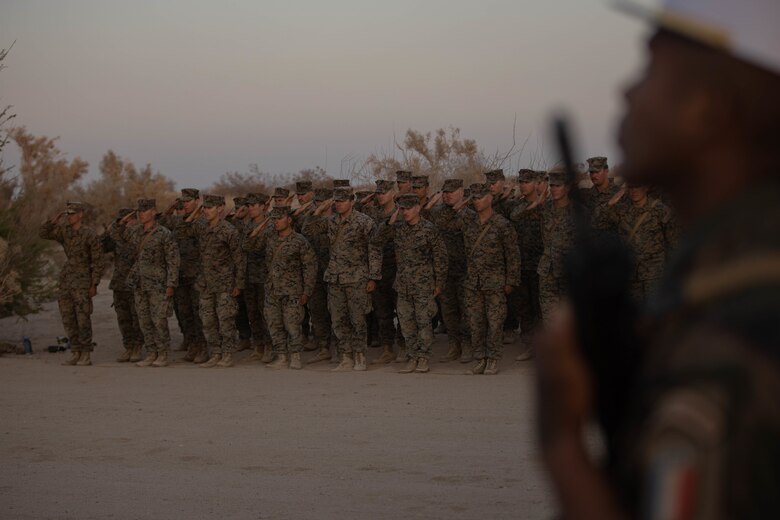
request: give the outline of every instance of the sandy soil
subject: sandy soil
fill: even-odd
[[[366,373],[330,374],[328,364],[311,365],[300,371],[273,371],[243,359],[235,368],[204,370],[182,362],[165,369],[142,368],[113,362],[120,350],[109,290],[101,288],[93,317],[96,350],[92,367],[62,367],[65,353],[50,354],[44,349],[63,333],[55,303],[26,323],[0,319],[0,339],[18,343],[23,333],[31,337],[35,353],[31,356],[4,355],[0,360],[0,517],[11,519],[153,519],[176,518],[275,519],[548,518],[554,514],[549,490],[537,459],[533,429],[532,366],[512,361],[519,347],[509,346],[498,377],[461,375],[464,365],[433,363],[430,374],[397,374],[398,364],[369,369]],[[444,338],[437,335],[436,358],[445,351]],[[379,354],[372,348],[368,359]],[[174,346],[181,340],[176,330]]]

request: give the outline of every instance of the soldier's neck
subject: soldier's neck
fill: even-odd
[[[143,226],[144,231],[147,231],[151,229],[155,226],[157,220],[153,219],[149,221],[144,223]]]
[[[390,199],[387,203],[382,206],[383,213],[386,215],[391,215],[395,210],[395,203],[394,199]]]
[[[633,206],[638,207],[640,208],[645,206],[647,203],[647,197],[644,197],[644,198],[638,201],[632,201]]]
[[[83,222],[79,221],[75,223],[70,225],[73,231],[77,231],[82,227],[82,223]]]
[[[567,207],[570,203],[570,199],[567,197],[562,197],[562,198],[555,200],[553,200],[553,205],[557,208],[562,208]]]
[[[292,232],[292,228],[288,226],[288,227],[281,231],[278,231],[278,236],[281,238],[285,238],[291,234]]]
[[[489,206],[484,209],[480,211],[478,211],[478,215],[481,223],[484,223],[491,218],[494,212],[492,206]]]

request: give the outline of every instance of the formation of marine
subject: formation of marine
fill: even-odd
[[[573,184],[564,170],[520,170],[515,178],[507,179],[502,169],[486,172],[484,182],[465,186],[461,179],[446,179],[438,192],[431,193],[428,176],[396,171],[396,181],[378,180],[374,191],[355,191],[347,180],[333,180],[333,187],[315,189],[309,180],[296,183],[295,192],[279,187],[272,194],[250,193],[233,199],[233,211],[227,212],[225,198],[186,188],[174,205],[160,212],[154,199],[140,199],[137,208],[123,208],[101,236],[82,223],[85,204],[74,202],[40,228],[41,237],[61,242],[68,259],[61,273],[59,305],[72,352],[65,365],[91,365],[91,302],[103,271],[105,253],[114,252],[114,269],[110,285],[123,346],[118,362],[132,362],[141,367],[169,365],[171,344],[167,321],[174,313],[183,336],[184,360],[205,368],[234,366],[234,352],[253,348],[251,358],[274,368],[300,369],[309,364],[332,361],[335,371],[366,371],[369,364],[405,363],[400,373],[429,373],[435,326],[448,337],[448,352],[438,361],[472,363],[466,373],[495,375],[506,344],[513,343],[517,329],[522,349],[518,362],[534,357],[531,339],[566,292],[562,263],[574,243],[573,188],[597,230],[616,234],[632,248],[634,267],[630,291],[638,303],[645,299],[661,275],[667,255],[677,240],[675,220],[668,207],[645,186],[614,184],[605,156],[588,159],[589,188]],[[370,363],[366,354],[370,345],[381,347],[381,353]],[[306,362],[303,351],[315,352]]]

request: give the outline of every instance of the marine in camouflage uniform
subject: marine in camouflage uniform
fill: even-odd
[[[41,225],[38,235],[44,239],[54,240],[62,244],[67,260],[60,272],[58,291],[58,304],[64,329],[70,340],[71,348],[71,357],[63,364],[86,366],[91,364],[90,354],[93,350],[91,316],[93,308],[92,302],[103,271],[103,257],[101,243],[95,231],[82,223],[85,204],[80,202],[68,202],[65,211],[53,219],[48,220]],[[67,214],[68,224],[60,224],[60,220]]]
[[[645,186],[629,184],[626,193],[619,200],[600,209],[600,219],[611,228],[616,230],[618,234],[629,246],[633,254],[634,263],[630,291],[637,304],[644,302],[661,277],[669,255],[679,239],[679,230],[670,209],[659,200],[647,198],[648,188]]]
[[[541,209],[541,218],[543,251],[537,271],[539,276],[539,297],[543,321],[548,321],[552,311],[566,292],[564,277],[564,257],[572,249],[574,234],[574,217],[572,205],[569,196],[569,186],[566,172],[560,169],[553,169],[548,173],[550,190],[552,200],[545,202]]]
[[[430,210],[426,207],[430,201],[429,192],[430,185],[429,176],[425,175],[413,175],[411,178],[411,191],[418,195],[422,207],[421,212],[422,217],[429,221],[430,214]]]
[[[302,368],[301,353],[303,347],[302,324],[304,317],[304,306],[308,301],[313,291],[317,274],[317,259],[313,249],[303,236],[293,230],[290,207],[277,205],[272,211],[270,217],[274,228],[267,228],[256,236],[247,238],[246,249],[265,249],[269,270],[265,291],[264,314],[269,327],[276,359],[267,366],[273,368],[287,368],[298,369]]]
[[[464,363],[472,360],[472,352],[468,313],[466,308],[464,283],[467,270],[466,252],[459,214],[453,207],[464,199],[463,181],[459,179],[447,179],[442,186],[442,204],[433,205],[429,213],[430,221],[437,227],[445,243],[448,255],[447,278],[442,292],[439,297],[442,318],[447,329],[449,352],[439,360],[445,362],[461,359]]]
[[[383,222],[373,240],[378,247],[392,240],[395,245],[395,254],[398,268],[394,288],[398,295],[397,308],[399,323],[405,339],[407,364],[400,372],[404,373],[419,372],[424,373],[429,371],[428,361],[433,341],[433,330],[431,320],[437,311],[436,298],[441,292],[446,281],[447,263],[447,248],[435,226],[430,222],[419,217],[421,208],[419,197],[415,194],[406,194],[398,198],[398,211],[402,212],[402,220],[395,222]]]
[[[141,351],[143,344],[143,336],[140,327],[134,301],[133,290],[127,284],[127,277],[136,259],[137,249],[125,241],[121,236],[121,227],[117,224],[121,219],[136,212],[130,208],[119,209],[116,219],[103,234],[101,241],[105,253],[113,252],[113,270],[109,287],[112,291],[113,307],[116,314],[124,351],[117,359],[118,362],[140,361]]]
[[[399,195],[410,193],[412,189],[411,182],[413,174],[411,171],[402,170],[398,170],[396,173],[396,187]]]
[[[251,328],[249,323],[248,312],[245,296],[245,291],[242,291],[240,295],[236,298],[237,302],[236,324],[239,339],[237,351],[242,351],[251,347]],[[247,206],[247,197],[233,197],[234,210],[224,219],[234,226],[238,232],[240,239],[244,237],[249,226]]]
[[[593,157],[588,159],[588,172],[593,186],[580,191],[585,206],[591,215],[593,228],[599,230],[605,230],[610,227],[608,222],[604,221],[605,214],[601,211],[609,202],[619,189],[609,176],[608,158],[604,157]]]
[[[294,231],[301,233],[303,224],[307,218],[310,218],[316,208],[314,198],[314,190],[312,181],[297,181],[295,185],[295,192],[299,207],[292,213]],[[309,351],[317,349],[316,337],[312,342],[307,341],[312,334],[314,325],[313,326],[309,304],[304,307],[303,333],[304,337],[304,350]]]
[[[466,306],[469,310],[472,343],[474,348],[474,357],[479,361],[468,373],[495,375],[498,371],[497,364],[503,353],[503,326],[506,315],[506,297],[519,282],[520,264],[516,234],[510,222],[492,210],[492,197],[487,186],[483,184],[472,186],[472,197],[476,212],[468,209],[461,209],[459,214],[467,257],[467,274],[464,282]]]
[[[221,218],[225,203],[223,196],[205,195],[203,199],[203,209],[207,220],[185,220],[180,226],[183,233],[197,237],[203,266],[202,277],[199,281],[200,303],[200,314],[208,347],[211,352],[209,360],[199,366],[206,368],[217,366],[232,367],[237,333],[235,319],[237,308],[236,298],[244,288],[246,269],[246,259],[241,248],[241,239],[236,229]]]
[[[261,360],[267,363],[272,361],[273,355],[270,335],[263,311],[265,298],[265,284],[268,274],[265,249],[254,249],[248,250],[244,248],[246,255],[246,267],[244,297],[247,307],[247,312],[251,334],[251,341],[254,351],[251,358]],[[247,198],[249,217],[242,242],[242,248],[247,237],[254,229],[265,221],[267,217],[266,213],[270,197],[263,193],[248,193]]]
[[[141,367],[155,366],[162,367],[167,366],[170,347],[170,335],[168,325],[168,318],[172,313],[173,297],[179,275],[180,257],[175,239],[170,230],[156,223],[156,203],[154,199],[139,199],[137,208],[139,223],[132,226],[126,226],[124,220],[120,222],[122,239],[137,252],[135,261],[127,278],[127,283],[133,290],[135,304],[147,354],[146,358],[136,364]]]
[[[206,342],[199,310],[200,296],[197,283],[202,269],[199,245],[195,235],[186,233],[180,224],[196,210],[200,201],[200,194],[198,189],[186,188],[181,190],[181,199],[185,212],[181,215],[175,215],[170,212],[161,215],[159,222],[173,232],[179,250],[180,260],[179,280],[174,293],[174,302],[176,313],[184,339],[183,346],[188,351],[184,359],[191,362],[200,363],[207,359]]]
[[[370,293],[381,276],[381,251],[371,245],[370,240],[376,228],[374,221],[368,216],[353,209],[354,194],[350,188],[334,189],[335,214],[325,221],[329,243],[330,255],[328,266],[324,274],[324,280],[328,285],[328,304],[332,320],[333,331],[337,339],[341,361],[335,371],[358,370],[366,370],[365,350],[366,346],[366,316],[371,310]]]

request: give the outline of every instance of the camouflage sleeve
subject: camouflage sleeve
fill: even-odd
[[[381,248],[388,242],[394,238],[395,226],[391,226],[387,221],[383,221],[376,229],[371,238],[371,243],[375,246]]]
[[[56,224],[50,220],[46,220],[41,226],[39,230],[39,237],[43,239],[59,241],[61,244],[63,241],[63,226]]]
[[[167,268],[166,287],[172,287],[174,288],[178,286],[180,264],[181,260],[177,243],[172,233],[168,234],[168,235],[164,245],[165,249],[166,266]]]
[[[432,228],[432,241],[431,245],[432,249],[434,272],[434,278],[435,288],[443,289],[445,286],[447,278],[448,264],[448,254],[446,245],[441,235],[436,228]]]
[[[318,260],[314,250],[310,243],[304,238],[301,239],[301,258],[303,269],[303,290],[304,294],[311,296],[314,290],[314,287],[316,283],[318,271]]]
[[[241,242],[241,247],[243,251],[247,252],[260,251],[266,248],[267,246],[268,229],[264,230],[264,231],[253,237],[248,236],[251,234],[251,230],[246,234],[244,238]]]
[[[368,264],[369,280],[381,280],[382,258],[382,248],[373,242],[373,236],[376,233],[377,229],[376,225],[372,219],[368,218],[366,224],[367,230],[366,234],[368,251]]]
[[[91,267],[91,282],[93,286],[98,286],[101,280],[104,268],[104,258],[102,245],[100,240],[96,233],[92,233],[89,246],[90,248],[90,254],[92,266]]]
[[[239,238],[239,233],[233,229],[234,232],[229,234],[228,244],[230,249],[234,264],[234,286],[242,290],[243,290],[245,285],[246,263],[246,253],[242,250]]]
[[[502,234],[502,247],[506,265],[506,277],[505,285],[509,285],[516,286],[520,285],[521,261],[519,251],[516,231],[512,225],[505,225]]]

